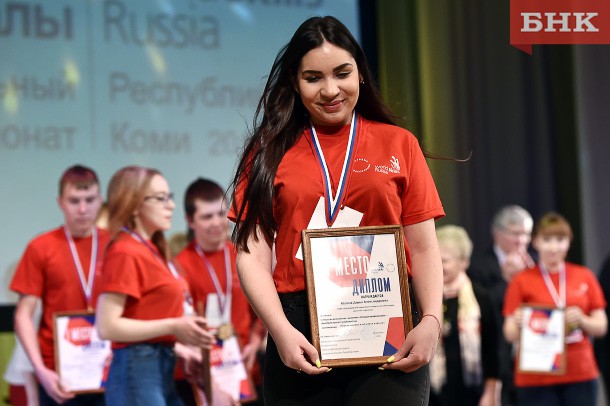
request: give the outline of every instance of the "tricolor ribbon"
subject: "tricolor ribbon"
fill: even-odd
[[[348,141],[340,179],[337,188],[337,193],[333,196],[331,179],[329,170],[313,124],[310,127],[311,136],[316,156],[322,169],[325,191],[326,220],[329,227],[333,224],[337,216],[343,200],[346,194],[346,189],[347,179],[353,156],[355,145],[357,129],[357,116],[355,112],[352,117]]]

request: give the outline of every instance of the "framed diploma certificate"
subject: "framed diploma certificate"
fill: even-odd
[[[319,352],[321,364],[328,367],[355,365],[379,365],[387,362],[388,357],[395,354],[404,341],[407,334],[412,328],[412,322],[407,269],[402,226],[388,226],[342,228],[307,230],[302,231],[304,263],[312,333],[312,342]]]
[[[84,311],[80,312],[61,312],[53,314],[54,322],[54,337],[56,369],[62,382],[71,393],[86,393],[103,392],[108,369],[110,365],[111,355],[110,341],[100,339],[95,328],[95,313]]]
[[[565,310],[540,306],[522,306],[522,315],[521,330],[519,342],[518,360],[517,364],[519,372],[525,373],[548,374],[564,374],[566,366]]]

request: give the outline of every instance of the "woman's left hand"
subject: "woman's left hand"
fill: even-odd
[[[389,362],[381,366],[384,369],[400,370],[404,372],[411,372],[430,362],[435,353],[438,341],[439,329],[438,322],[432,317],[424,317],[416,327],[408,333],[406,339],[399,350],[393,357],[395,357]]]

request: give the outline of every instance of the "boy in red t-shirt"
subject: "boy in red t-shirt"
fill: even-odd
[[[60,178],[58,204],[64,215],[64,225],[35,237],[28,245],[18,265],[9,288],[20,295],[15,312],[15,331],[32,363],[37,380],[42,387],[40,391],[40,404],[59,404],[71,399],[82,398],[84,403],[102,405],[104,401],[103,395],[99,394],[76,396],[64,387],[56,370],[54,348],[53,314],[57,312],[72,311],[83,311],[94,308],[91,298],[94,275],[101,263],[102,255],[109,240],[108,231],[97,229],[95,225],[102,202],[97,174],[89,168],[79,165],[75,165],[67,169]],[[38,331],[34,321],[34,315],[38,300],[42,305],[42,314]]]
[[[222,336],[226,331],[237,336],[240,345],[245,366],[253,376],[255,383],[260,384],[262,381],[256,360],[257,353],[266,332],[262,324],[254,314],[240,286],[236,268],[236,249],[228,240],[228,210],[224,197],[224,190],[214,181],[198,178],[188,186],[185,196],[185,213],[191,239],[189,245],[174,258],[180,266],[187,281],[195,304],[202,303],[206,310],[205,316],[211,328],[218,330],[217,336]],[[217,388],[215,392],[221,392],[222,388]],[[240,396],[249,396],[241,392]]]

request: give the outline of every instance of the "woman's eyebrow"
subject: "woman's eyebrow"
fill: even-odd
[[[340,65],[334,68],[333,67],[333,72],[335,72],[340,71],[349,66],[352,66],[352,64],[348,62]],[[322,72],[317,70],[305,70],[301,73],[304,74],[322,74]]]

